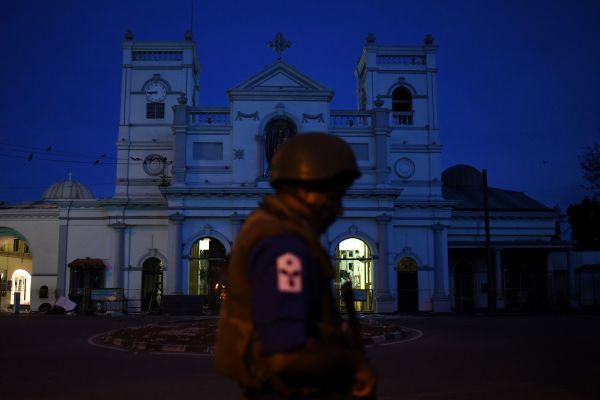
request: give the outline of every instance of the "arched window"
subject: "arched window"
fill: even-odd
[[[277,149],[291,137],[297,135],[297,130],[295,124],[290,120],[286,118],[274,118],[266,125],[265,132],[265,154],[268,165],[267,175],[270,175],[270,165],[273,154],[277,151]]]
[[[402,86],[395,89],[392,94],[392,112],[394,120],[398,125],[413,125],[413,113],[412,96],[409,90],[405,87]]]
[[[189,257],[189,295],[202,295],[207,296],[207,300],[210,308],[215,310],[224,292],[224,279],[223,274],[226,261],[226,253],[225,248],[219,240],[211,237],[203,237],[197,241],[192,245]]]
[[[340,242],[336,249],[336,294],[338,298],[340,309],[345,308],[340,295],[341,285],[347,281],[351,281],[354,291],[355,305],[356,311],[362,311],[373,312],[373,261],[371,251],[367,243],[357,238],[349,238]]]

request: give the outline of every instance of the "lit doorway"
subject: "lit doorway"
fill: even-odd
[[[0,310],[5,310],[14,306],[14,295],[16,292],[20,293],[20,303],[25,309],[29,308],[32,300],[31,292],[32,284],[32,256],[28,243],[22,234],[14,229],[0,226]],[[33,301],[37,300],[34,294]]]
[[[152,256],[143,262],[142,269],[142,311],[153,311],[158,309],[160,304],[163,287],[163,264],[161,260]]]
[[[397,263],[397,288],[398,312],[403,313],[410,313],[418,311],[418,299],[419,295],[418,286],[418,280],[417,263],[412,257],[404,257]]]
[[[20,300],[20,304],[29,305],[31,300],[31,275],[27,270],[19,269],[14,271],[12,275],[12,288],[10,298],[10,304],[14,305],[15,294],[19,292]]]
[[[336,297],[341,311],[346,309],[341,298],[341,286],[348,281],[352,282],[353,291],[355,302],[355,310],[362,312],[373,312],[373,261],[370,248],[364,241],[356,238],[349,238],[340,242],[336,249]]]
[[[222,298],[225,294],[224,279],[224,269],[226,262],[226,251],[224,246],[219,240],[209,237],[204,237],[195,242],[192,246],[189,258],[189,295],[198,295],[205,296],[209,309],[214,311],[218,310]]]

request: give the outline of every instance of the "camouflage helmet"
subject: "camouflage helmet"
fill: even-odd
[[[342,179],[345,183],[350,184],[361,175],[353,150],[345,141],[333,135],[324,133],[303,133],[292,137],[275,152],[271,161],[271,174],[270,181],[273,186],[283,182],[320,182],[337,179]]]

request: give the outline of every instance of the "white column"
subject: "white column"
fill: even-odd
[[[187,276],[184,273],[182,263],[182,253],[183,247],[182,238],[183,222],[186,217],[178,212],[169,216],[170,223],[169,236],[169,252],[168,283],[167,281],[168,294],[185,294],[185,285]]]
[[[434,312],[451,312],[451,305],[449,295],[449,286],[448,257],[447,246],[444,246],[446,233],[446,227],[438,223],[437,223],[432,226],[434,237],[434,283],[433,308]]]
[[[378,264],[376,269],[377,273],[377,289],[374,294],[376,299],[376,312],[393,312],[396,306],[395,299],[389,292],[388,261],[388,227],[391,217],[386,214],[381,214],[376,217],[378,236]]]
[[[265,137],[261,134],[254,136],[257,143],[257,179],[261,179],[265,177],[265,167],[264,163],[265,159]]]
[[[503,277],[501,259],[501,248],[494,248],[495,256],[495,280],[496,302],[496,308],[505,308],[505,300],[503,290]]]
[[[174,163],[172,168],[173,186],[185,186],[186,172],[187,133],[188,115],[187,98],[183,94],[178,97],[178,105],[173,106],[174,114],[174,146],[173,153]]]
[[[388,109],[382,108],[383,101],[379,99],[374,102],[376,108],[372,110],[372,120],[375,137],[376,163],[376,184],[379,185],[387,184],[389,179],[389,169],[387,164],[388,156],[388,139],[390,135],[389,116],[390,113]]]
[[[112,285],[116,288],[122,288],[123,286],[124,253],[124,232],[127,225],[121,222],[117,222],[110,225],[114,230],[113,235],[113,253],[112,257],[113,261],[113,280]]]

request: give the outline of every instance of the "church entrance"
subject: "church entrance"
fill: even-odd
[[[472,266],[464,262],[461,262],[454,267],[454,278],[455,310],[459,312],[470,312],[474,310],[474,280],[473,276],[474,274]]]
[[[210,310],[217,311],[221,301],[225,294],[224,275],[224,268],[226,264],[226,251],[224,245],[217,239],[210,237],[204,237],[195,242],[192,246],[189,258],[189,295],[205,296],[205,302]]]
[[[373,262],[370,247],[363,241],[356,238],[349,238],[340,242],[336,249],[336,296],[340,310],[345,310],[345,306],[341,298],[341,286],[349,280],[352,284],[356,311],[363,312],[373,312],[373,286],[372,282],[373,268]]]
[[[398,310],[399,313],[410,313],[418,311],[418,280],[417,263],[412,257],[404,257],[398,262],[397,269],[397,288]]]
[[[152,256],[143,262],[142,269],[142,311],[150,311],[157,310],[160,304],[163,287],[162,277],[163,279],[163,264],[161,260]]]

